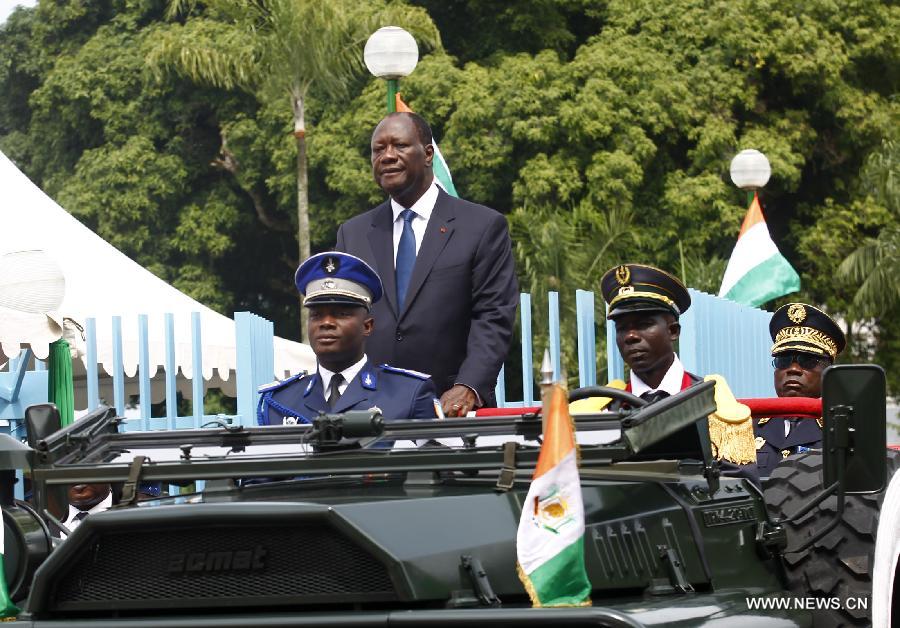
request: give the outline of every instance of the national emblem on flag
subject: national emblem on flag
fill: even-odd
[[[561,385],[552,385],[545,395],[543,412],[546,426],[540,453],[530,487],[523,506],[517,537],[518,573],[535,607],[589,606],[591,586],[585,569],[583,536],[585,527],[583,502],[578,467],[578,454],[572,419],[569,414],[566,391]]]

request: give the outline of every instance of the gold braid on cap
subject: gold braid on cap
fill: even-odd
[[[642,298],[647,298],[660,301],[665,303],[671,307],[677,312],[681,313],[675,302],[671,299],[658,293],[652,292],[635,291],[633,290],[627,291],[621,288],[617,296],[610,300],[609,305],[611,307],[620,301],[625,299]]]
[[[796,343],[804,343],[814,346],[833,359],[837,354],[837,347],[834,340],[819,330],[814,328],[802,326],[792,326],[781,329],[777,334],[775,338],[775,342],[771,350],[774,355],[776,351],[787,349],[794,349],[803,350],[803,347],[793,346],[787,346]]]

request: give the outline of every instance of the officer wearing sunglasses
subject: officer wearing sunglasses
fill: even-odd
[[[846,341],[843,331],[827,314],[812,306],[800,303],[790,303],[778,309],[773,315],[770,325],[770,333],[774,342],[772,349],[775,392],[780,397],[821,397],[821,374],[845,347]],[[821,447],[823,421],[789,417],[757,418],[755,425],[757,463],[761,477],[768,477],[777,464],[790,455]]]

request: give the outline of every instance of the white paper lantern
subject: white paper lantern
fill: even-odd
[[[402,28],[394,26],[387,26],[381,28],[371,35],[366,43],[364,50],[364,60],[367,67],[372,74],[378,77],[386,79],[398,79],[409,75],[417,65],[418,59],[418,47],[412,35]]]
[[[741,189],[752,190],[764,187],[771,175],[771,170],[769,162],[765,155],[756,149],[746,149],[737,154],[730,163],[730,175],[734,184]]]

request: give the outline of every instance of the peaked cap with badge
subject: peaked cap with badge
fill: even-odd
[[[381,279],[371,266],[361,259],[350,254],[331,251],[311,256],[298,267],[295,276],[295,283],[298,290],[304,297],[303,303],[305,307],[330,304],[359,305],[369,308],[382,297],[383,291]]]
[[[789,303],[775,311],[769,325],[770,334],[774,343],[771,350],[771,355],[803,353],[833,361],[846,345],[845,335],[835,321],[819,309],[804,303]],[[823,423],[821,417],[815,421],[790,417],[765,417],[754,420],[755,443],[757,451],[757,466],[761,477],[768,477],[782,460],[790,455],[804,452],[821,447]]]
[[[301,373],[282,381],[277,381],[261,387],[256,419],[260,425],[278,425],[311,423],[320,413],[329,412],[340,413],[352,410],[379,408],[387,421],[432,418],[436,417],[436,393],[433,381],[425,373],[366,362],[331,408],[327,403],[322,379],[318,370],[311,373]],[[332,304],[358,306],[369,308],[382,297],[383,289],[379,276],[366,262],[352,255],[339,252],[326,252],[312,256],[302,263],[295,274],[295,284],[304,297],[303,306],[308,307]]]
[[[677,318],[689,308],[691,303],[690,296],[686,288],[677,278],[662,270],[652,266],[641,264],[622,264],[607,271],[601,279],[601,289],[604,299],[610,307],[606,318],[612,319],[623,314],[641,311],[660,311],[674,314]]]
[[[773,356],[783,353],[797,351],[827,358],[833,361],[846,345],[845,335],[835,321],[822,311],[810,305],[801,303],[789,303],[778,309],[773,315],[769,326],[770,334],[774,343],[771,350]]]

